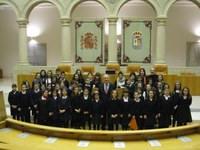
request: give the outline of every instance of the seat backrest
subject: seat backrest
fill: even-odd
[[[129,74],[132,72],[139,73],[141,66],[139,65],[128,64],[127,66],[127,70],[126,73]]]
[[[71,66],[69,65],[59,65],[58,68],[58,70],[59,68],[61,72],[70,73],[71,73]]]
[[[164,75],[168,74],[168,66],[165,64],[162,64],[158,65],[154,65],[154,67],[155,73],[159,74],[163,74]]]
[[[93,73],[95,72],[95,70],[94,66],[81,66],[81,69],[82,73],[90,73],[88,72]]]
[[[106,70],[115,70],[115,72],[117,75],[120,71],[120,65],[118,64],[107,64],[106,66]]]

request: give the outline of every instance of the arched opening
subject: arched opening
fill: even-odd
[[[96,27],[98,26],[97,24],[95,28],[95,22],[98,21],[104,21],[104,19],[108,17],[108,15],[103,5],[97,2],[91,1],[86,1],[77,5],[74,9],[71,14],[72,24],[71,23],[72,35],[72,56],[74,56],[73,60],[74,60],[75,63],[79,63],[79,60],[78,61],[77,56],[81,58],[82,60],[80,62],[89,63],[95,63],[97,64],[102,63],[107,61],[108,57],[108,56],[103,54],[107,54],[107,50],[104,46],[104,41],[106,46],[107,44],[106,39],[108,38],[104,37],[104,29],[105,25],[101,24],[104,26],[101,31],[100,27]],[[97,37],[96,44],[98,46],[93,48],[84,48],[80,51],[79,52],[80,47],[79,46],[80,36],[83,35],[85,38],[85,34],[90,32],[90,30],[94,37],[96,36]],[[75,22],[83,20],[83,25],[79,29],[75,29]],[[95,48],[97,53],[95,55]],[[93,38],[93,41],[95,41],[95,38]],[[80,35],[79,33],[83,32]],[[97,59],[100,58],[101,56],[101,59]],[[90,57],[87,56],[89,55]]]
[[[28,35],[29,54],[28,53],[29,58],[29,62],[33,65],[38,66],[46,66],[44,65],[51,66],[55,66],[61,63],[61,28],[60,15],[59,11],[57,7],[51,3],[42,3],[33,8],[29,16],[29,25],[28,23],[27,28],[28,32],[30,30],[28,29],[33,27],[38,29],[39,30],[39,34],[38,35],[34,35],[36,32],[35,30],[32,38],[31,35]]]
[[[167,15],[168,17],[166,25],[167,36],[166,43],[166,61],[169,65],[177,67],[179,66],[184,67],[191,66],[191,63],[195,65],[192,66],[200,66],[200,50],[191,47],[191,45],[190,44],[199,42],[200,38],[199,32],[200,28],[200,16],[200,12],[199,7],[192,2],[184,0],[185,1],[178,1],[176,2],[170,7]],[[193,49],[190,50],[189,46]],[[178,58],[179,59],[174,59],[174,58]]]
[[[0,4],[0,28],[0,48],[1,52],[0,59],[0,68],[1,70],[2,68],[4,77],[10,77],[12,76],[13,68],[18,62],[18,57],[19,53],[18,46],[18,25],[16,22],[17,19],[16,14],[13,8],[10,6],[6,4]]]
[[[154,63],[156,51],[155,52],[156,46],[156,21],[155,23],[156,14],[155,10],[151,5],[146,2],[142,0],[134,0],[130,1],[129,1],[123,5],[120,9],[118,13],[118,17],[122,19],[121,20],[117,20],[123,22],[117,25],[123,26],[124,27],[118,27],[118,29],[124,29],[122,30],[122,34],[118,35],[118,39],[119,43],[122,43],[121,52],[118,52],[118,54],[121,53],[122,63],[122,64],[131,63]],[[142,43],[137,46],[134,46],[134,40],[137,40],[137,37]],[[151,27],[149,26],[144,25],[147,20],[150,23]],[[130,24],[126,27],[123,25],[127,24],[126,23]],[[149,61],[147,62],[145,61],[146,57]],[[139,36],[136,36],[136,34],[139,34]],[[145,29],[147,26],[147,30]],[[148,43],[147,45],[145,44]],[[118,58],[119,60],[119,55]]]

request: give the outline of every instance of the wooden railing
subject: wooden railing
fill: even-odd
[[[36,134],[43,135],[48,137],[50,136],[70,139],[83,140],[107,141],[122,141],[120,140],[127,141],[145,140],[154,139],[158,139],[172,137],[176,137],[194,133],[200,133],[200,125],[198,124],[192,124],[185,126],[169,128],[157,129],[148,130],[122,131],[104,131],[98,130],[100,131],[88,130],[70,129],[62,128],[45,126],[28,123],[23,122],[11,119],[6,119],[6,127],[14,128],[23,132],[35,133]]]

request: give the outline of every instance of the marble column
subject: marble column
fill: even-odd
[[[156,48],[156,64],[163,64],[167,63],[165,61],[166,45],[166,22],[167,18],[165,17],[158,17],[156,18],[157,24],[157,33]]]
[[[62,58],[61,63],[64,64],[72,64],[72,62],[71,57],[72,59],[71,52],[71,32],[70,32],[71,30],[70,29],[71,19],[67,18],[61,18],[60,21],[61,19],[62,29],[62,54],[61,52]]]
[[[17,21],[17,22],[19,26],[19,63],[17,64],[22,65],[30,65],[28,61],[28,53],[27,38],[27,32],[26,30],[28,22],[26,19],[20,19],[18,20]]]
[[[109,27],[108,43],[108,63],[118,63],[117,58],[117,26],[116,28],[117,24],[116,25],[118,18],[116,17],[110,17],[109,19],[108,17]]]

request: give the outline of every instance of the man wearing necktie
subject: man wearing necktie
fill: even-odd
[[[110,76],[107,74],[106,73],[103,77],[104,81],[100,86],[99,90],[101,99],[103,100],[105,108],[104,112],[104,116],[102,120],[102,130],[105,130],[106,128],[106,126],[108,122],[108,116],[107,118],[108,114],[107,109],[108,100],[110,99],[110,95],[113,89],[114,91],[115,87],[114,84],[110,83]]]

